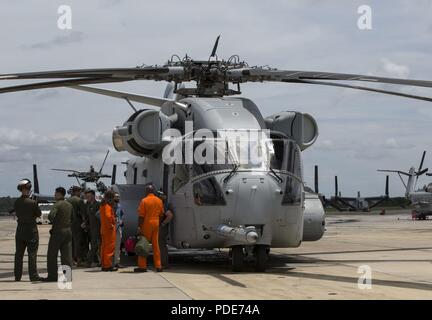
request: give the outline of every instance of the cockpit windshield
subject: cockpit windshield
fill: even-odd
[[[280,183],[284,183],[285,189],[283,204],[297,203],[301,199],[303,175],[301,161],[301,151],[297,143],[293,140],[285,138],[271,138],[267,135],[259,132],[251,135],[250,132],[244,132],[237,130],[222,133],[211,133],[206,136],[198,136],[193,133],[184,136],[177,140],[177,149],[181,151],[181,156],[176,156],[175,167],[175,176],[173,186],[174,191],[186,184],[189,180],[201,175],[223,173],[229,176],[241,171],[268,172]]]
[[[193,145],[193,159],[194,175],[216,171],[225,170],[231,170],[236,167],[239,170],[253,170],[268,171],[270,164],[271,153],[273,153],[271,142],[266,136],[257,136],[253,138],[247,135],[243,132],[234,131],[232,132],[224,132],[224,135],[220,135],[216,138],[207,138],[203,141],[194,140]]]

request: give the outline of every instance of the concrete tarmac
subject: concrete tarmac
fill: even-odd
[[[0,218],[0,299],[249,299],[432,299],[432,220],[412,221],[409,212],[400,210],[383,216],[376,214],[340,214],[327,216],[327,231],[322,240],[315,242],[304,242],[301,247],[284,249],[272,248],[269,260],[269,269],[264,273],[253,273],[253,263],[248,264],[242,273],[230,272],[230,262],[227,250],[197,251],[172,251],[171,256],[171,267],[162,273],[149,272],[142,274],[133,274],[134,257],[124,257],[125,268],[117,272],[100,272],[98,268],[78,268],[73,270],[72,289],[59,289],[56,283],[32,283],[28,280],[26,260],[24,264],[25,271],[21,282],[14,282],[13,272],[15,220],[8,218]],[[40,242],[38,257],[39,273],[46,276],[46,253],[50,225],[39,226]],[[363,270],[371,270],[371,288],[359,288],[359,266]]]

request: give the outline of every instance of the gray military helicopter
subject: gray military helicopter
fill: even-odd
[[[236,55],[222,61],[216,56],[219,36],[207,60],[194,60],[187,56],[182,59],[175,54],[163,65],[126,68],[49,71],[0,75],[0,80],[52,80],[0,88],[0,93],[58,87],[66,87],[125,100],[133,109],[131,116],[113,131],[113,145],[117,151],[126,151],[136,157],[127,161],[126,184],[113,186],[121,195],[127,222],[125,235],[136,233],[136,211],[146,183],[152,183],[166,194],[175,211],[175,218],[170,227],[169,243],[176,248],[231,248],[233,271],[242,271],[246,255],[254,257],[256,271],[265,271],[269,248],[296,248],[304,241],[314,241],[323,237],[325,225],[324,209],[318,195],[304,190],[302,152],[313,145],[318,136],[318,125],[311,115],[296,111],[283,111],[265,118],[261,114],[257,105],[248,98],[232,96],[241,94],[240,85],[249,82],[276,82],[332,86],[375,92],[428,101],[432,98],[344,83],[338,81],[356,81],[427,87],[432,87],[432,81],[387,78],[363,75],[308,71],[290,71],[257,66],[250,66]],[[84,86],[89,84],[125,82],[136,80],[168,81],[168,85],[163,98]],[[224,160],[215,164],[201,161],[212,153],[220,155]],[[132,102],[144,103],[150,107],[137,109]],[[258,160],[247,155],[249,149],[260,155]],[[187,87],[183,84],[195,81],[195,86]],[[250,146],[241,145],[243,140],[250,141]],[[246,138],[236,138],[245,133]],[[201,153],[201,157],[189,157]]]
[[[93,165],[90,165],[89,171],[80,171],[68,169],[52,169],[50,170],[65,172],[72,172],[67,177],[74,177],[83,189],[87,189],[87,183],[94,183],[98,192],[103,193],[107,190],[106,186],[102,181],[98,181],[103,178],[112,178],[112,183],[110,184],[115,184],[116,165],[113,166],[113,171],[112,175],[103,174],[102,171],[109,153],[109,149],[106,154],[100,169],[99,172],[95,170]],[[80,180],[84,181],[81,184]]]
[[[426,155],[426,151],[424,151],[418,168],[416,172],[415,167],[411,167],[408,172],[401,171],[397,170],[386,170],[380,169],[377,171],[384,172],[388,172],[397,173],[401,180],[406,190],[405,192],[405,196],[410,202],[414,207],[415,218],[419,220],[426,220],[426,216],[432,215],[432,183],[430,183],[426,186],[420,189],[416,190],[418,179],[421,175],[425,174],[430,177],[432,174],[428,173],[428,168],[423,169],[424,160]],[[402,175],[407,176],[407,182],[402,177]]]

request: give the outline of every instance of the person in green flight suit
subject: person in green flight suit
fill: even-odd
[[[28,270],[30,281],[40,281],[41,279],[38,274],[37,267],[37,254],[39,243],[39,237],[36,219],[41,216],[41,211],[36,201],[29,198],[32,187],[30,179],[22,179],[18,184],[17,188],[21,193],[21,197],[16,200],[14,205],[14,209],[17,220],[17,226],[15,238],[16,248],[14,266],[14,271],[15,281],[21,281],[23,268],[23,259],[26,248],[27,248],[28,258]]]
[[[72,221],[73,207],[69,202],[64,199],[66,191],[62,186],[55,189],[55,196],[56,202],[50,212],[48,218],[52,225],[50,232],[50,237],[48,245],[47,260],[48,277],[44,281],[58,281],[58,268],[57,261],[58,253],[60,250],[61,258],[61,265],[69,266],[72,271],[72,232],[71,227]]]
[[[73,208],[72,221],[71,230],[72,228],[72,238],[73,258],[76,262],[77,267],[82,266],[82,264],[86,258],[87,251],[85,247],[86,240],[84,221],[85,223],[85,204],[81,197],[81,187],[77,186],[73,186],[71,196],[66,200],[71,204]]]
[[[85,224],[90,236],[90,249],[87,256],[87,266],[91,267],[94,262],[100,263],[98,256],[99,254],[100,240],[100,222],[97,213],[100,207],[100,203],[96,199],[94,190],[89,189],[85,191],[86,203],[86,207]]]

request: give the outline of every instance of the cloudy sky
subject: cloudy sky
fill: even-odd
[[[224,58],[236,53],[251,65],[267,65],[284,69],[329,71],[432,80],[432,34],[431,1],[261,1],[130,1],[114,0],[82,1],[27,1],[3,0],[0,5],[0,73],[6,73],[60,69],[108,67],[133,67],[137,65],[163,63],[174,53],[199,58],[207,58],[217,35],[222,35],[217,55]],[[425,164],[432,167],[432,154],[430,136],[432,124],[432,103],[344,89],[290,84],[248,84],[242,86],[243,95],[253,100],[265,116],[284,110],[296,110],[312,114],[317,119],[321,134],[315,145],[303,153],[306,182],[312,183],[313,165],[320,165],[320,189],[329,196],[333,191],[333,176],[338,174],[341,193],[349,197],[360,190],[363,195],[378,195],[384,192],[384,175],[376,173],[377,168],[392,168],[408,170],[411,165],[418,165],[422,150],[429,150]],[[59,185],[69,186],[73,181],[62,174],[48,170],[55,167],[86,169],[92,163],[98,168],[107,149],[112,150],[106,169],[128,158],[128,154],[114,152],[111,143],[112,128],[123,123],[132,111],[124,101],[63,88],[0,95],[0,196],[16,195],[16,181],[23,177],[31,177],[31,163],[38,163],[42,191],[46,193]],[[105,87],[158,96],[163,95],[164,83],[133,82],[106,86]],[[61,30],[57,27],[58,7],[64,3],[72,7],[72,30]],[[364,4],[372,7],[372,30],[360,30],[357,25],[359,6]],[[399,178],[395,176],[390,179],[391,196],[401,195],[403,191]],[[432,96],[431,89],[396,88],[405,92]],[[122,172],[125,166],[120,166],[119,181],[123,181]],[[11,85],[16,83],[3,81],[0,85]],[[428,178],[421,178],[420,184],[426,183]]]

